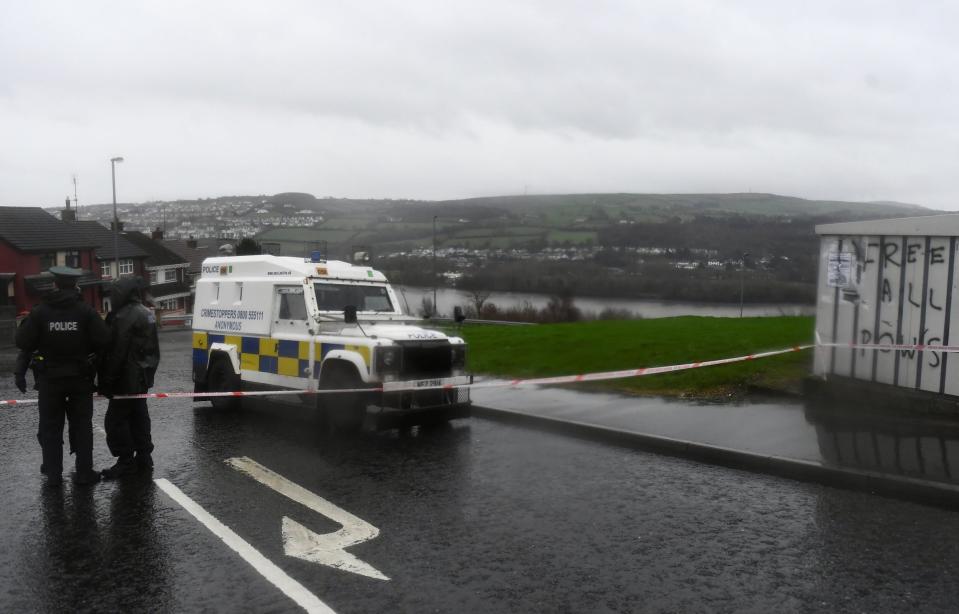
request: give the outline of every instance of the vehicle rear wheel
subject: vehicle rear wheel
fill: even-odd
[[[331,393],[322,395],[322,405],[324,409],[325,419],[331,429],[335,432],[352,434],[360,431],[365,420],[367,402],[365,393]],[[362,388],[363,384],[354,370],[348,367],[331,366],[322,378],[321,389],[333,390],[340,389],[353,389]]]
[[[240,376],[235,373],[229,360],[224,358],[216,358],[210,366],[207,373],[207,392],[228,392],[240,390]],[[219,396],[210,398],[211,403],[214,408],[222,410],[234,410],[240,408],[240,397]]]

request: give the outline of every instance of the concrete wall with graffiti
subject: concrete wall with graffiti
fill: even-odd
[[[824,342],[869,344],[946,345],[959,343],[959,299],[957,295],[956,236],[918,233],[948,231],[959,222],[959,216],[930,216],[929,221],[903,225],[910,234],[856,234],[857,224],[836,224],[817,227],[821,240],[816,325],[818,340]],[[943,394],[959,395],[959,354],[913,349],[861,349],[820,347],[816,351],[814,372],[822,376],[835,375]],[[862,231],[895,230],[894,221],[888,220],[878,224],[861,223]],[[935,218],[949,218],[936,225]]]

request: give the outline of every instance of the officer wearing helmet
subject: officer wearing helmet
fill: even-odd
[[[104,419],[109,451],[117,458],[115,465],[102,471],[103,478],[112,479],[153,468],[151,426],[146,399],[114,399],[114,395],[132,395],[146,393],[152,385],[159,360],[159,347],[155,315],[143,303],[146,296],[146,285],[140,277],[124,277],[114,282],[111,294],[112,311],[107,318],[107,325],[110,331],[109,344],[101,362],[99,378],[99,391],[111,399]]]
[[[93,470],[92,461],[93,436],[92,431],[94,361],[92,357],[101,351],[108,332],[104,322],[93,308],[82,300],[76,283],[83,271],[69,267],[52,267],[48,271],[54,275],[55,290],[44,298],[23,321],[16,332],[16,346],[27,355],[34,355],[39,396],[39,420],[38,439],[42,449],[41,472],[47,475],[47,485],[58,486],[62,483],[63,461],[63,430],[65,419],[69,420],[72,446],[76,455],[73,482],[83,485],[99,482],[99,474]]]

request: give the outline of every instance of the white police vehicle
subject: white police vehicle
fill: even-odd
[[[463,339],[417,326],[415,318],[404,315],[396,295],[383,274],[373,269],[344,262],[264,255],[215,257],[204,260],[197,284],[193,320],[193,377],[197,392],[252,390],[361,389],[383,388],[369,392],[302,395],[300,401],[315,404],[329,424],[341,431],[358,430],[369,417],[377,428],[438,421],[467,416],[470,408],[469,388],[455,388],[473,382],[466,370],[467,346]],[[237,397],[209,397],[215,407],[234,407],[241,400]]]

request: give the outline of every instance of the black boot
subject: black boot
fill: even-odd
[[[59,488],[62,484],[62,474],[55,474],[49,473],[45,479],[45,486],[53,488]]]
[[[112,467],[102,470],[101,474],[104,479],[115,479],[125,475],[130,475],[136,473],[137,469],[137,465],[132,457],[120,457]]]

